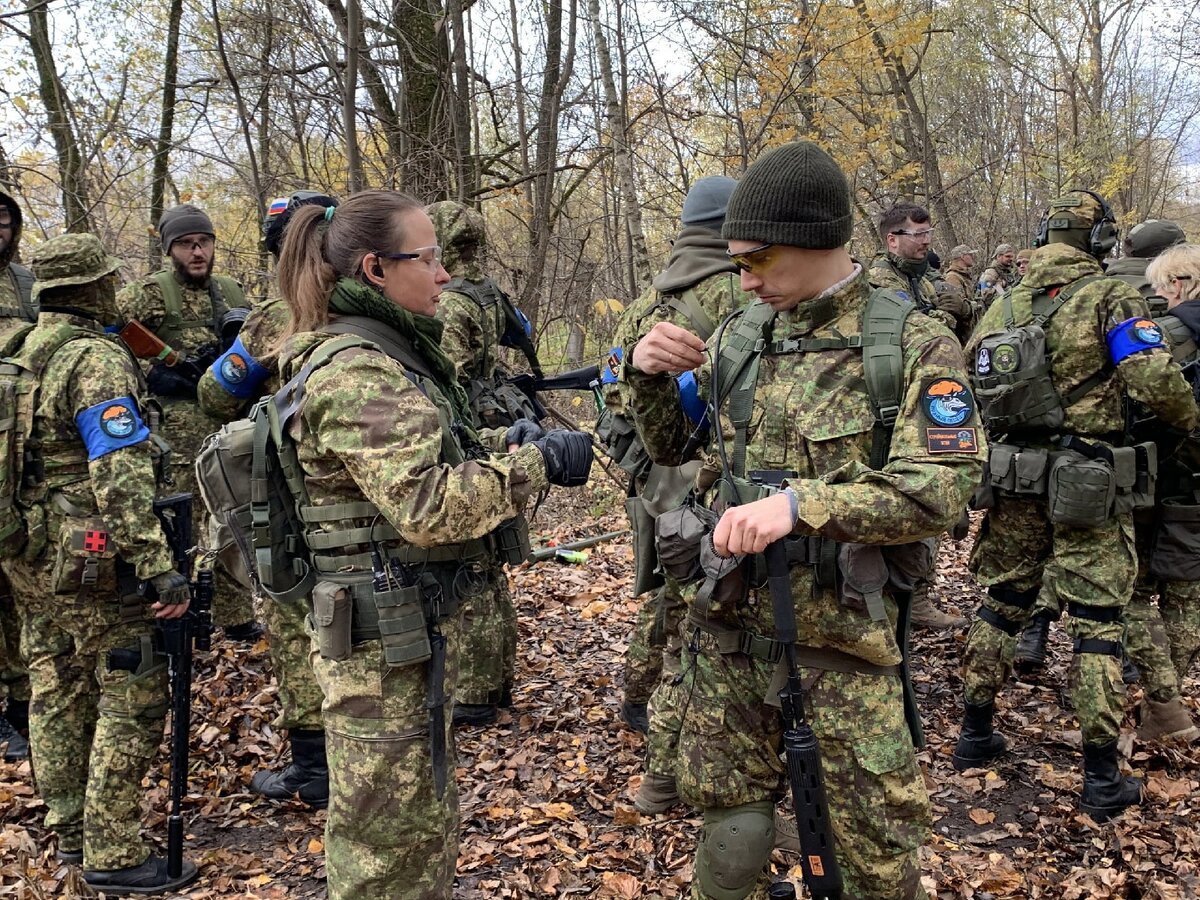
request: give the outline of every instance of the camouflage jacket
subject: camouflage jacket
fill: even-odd
[[[1115,278],[1102,278],[1079,289],[1046,324],[1046,347],[1052,383],[1061,398],[1099,372],[1110,371],[1114,374],[1067,408],[1063,432],[1118,441],[1126,426],[1126,398],[1141,402],[1167,424],[1189,432],[1196,425],[1198,413],[1192,392],[1167,348],[1148,349],[1126,357],[1113,369],[1107,341],[1107,334],[1128,319],[1149,317],[1147,305],[1134,289]],[[1091,255],[1064,244],[1056,243],[1034,250],[1026,275],[1010,295],[1015,323],[1022,324],[1031,321],[1033,293],[1040,289],[1052,291],[1089,275],[1102,275],[1101,266]],[[966,349],[969,358],[974,358],[983,337],[1005,330],[1005,302],[996,302],[987,310]]]
[[[445,396],[432,389],[427,397],[407,376],[402,366],[379,350],[350,347],[311,374],[300,414],[291,420],[291,437],[295,440],[311,504],[321,506],[366,500],[375,505],[407,544],[428,548],[479,538],[522,511],[528,498],[548,485],[539,449],[529,444],[510,454],[452,464],[444,457],[442,419],[453,419]],[[333,337],[322,333],[304,333],[289,338],[280,355],[280,371],[285,378],[294,377],[319,344]],[[327,531],[347,527],[340,521],[322,524]]]
[[[213,418],[202,409],[199,403],[175,397],[155,397],[164,410],[163,427],[164,433],[173,450],[172,465],[178,467],[190,467],[205,437],[236,415]],[[162,293],[154,278],[150,276],[125,286],[116,297],[119,320],[123,323],[136,319],[156,334],[162,328],[166,315],[166,308]],[[182,329],[182,338],[172,347],[187,357],[217,340],[212,326],[213,304],[208,289],[181,284],[183,319],[206,323]],[[142,360],[143,371],[148,371],[150,362]]]
[[[236,347],[219,358],[202,376],[197,387],[199,407],[211,418],[221,421],[228,421],[242,416],[257,398],[276,391],[281,385],[279,374],[278,345],[290,321],[290,313],[286,303],[278,298],[255,304],[239,333],[240,348],[249,359],[239,354]],[[252,368],[255,364],[265,370],[254,397],[237,397],[225,386],[239,383],[246,378],[255,378]],[[223,378],[216,377],[219,370]]]
[[[500,353],[500,339],[506,328],[504,309],[500,302],[483,308],[467,295],[450,290],[443,290],[437,309],[437,316],[444,326],[441,344],[443,350],[455,364],[460,382],[467,382],[474,379],[490,381],[494,376]]]
[[[786,469],[799,473],[788,481],[798,495],[799,516],[794,533],[862,544],[901,544],[940,534],[959,517],[980,475],[987,449],[965,373],[962,350],[953,336],[926,316],[909,315],[902,334],[903,403],[893,433],[886,465],[880,471],[869,468],[874,420],[860,349],[854,348],[766,356],[762,360],[748,439],[747,469]],[[834,591],[816,587],[810,567],[799,566],[791,573],[801,645],[834,648],[879,665],[896,665],[901,655],[894,636],[895,603],[885,601],[893,623],[875,621],[864,611],[842,602]],[[627,362],[633,347],[627,347],[623,376],[630,387],[630,407],[644,444],[656,463],[677,465],[693,425],[681,410],[677,380],[666,375],[646,376]],[[864,306],[872,290],[861,272],[827,292],[832,317],[814,326],[812,319],[823,300],[807,301],[777,316],[772,337],[836,338],[861,334]],[[738,608],[726,624],[771,636],[775,630],[766,594]],[[931,403],[949,393],[961,402],[951,429],[931,416]],[[697,478],[697,488],[711,484],[717,467],[711,456]],[[708,365],[697,372],[701,396],[708,397],[712,371]]]
[[[96,333],[94,337],[73,339],[53,353],[43,371],[35,408],[33,436],[40,441],[49,497],[59,494],[75,508],[101,516],[121,557],[136,568],[138,577],[144,580],[173,568],[172,557],[153,510],[156,486],[151,440],[140,431],[144,385],[133,358],[119,341],[105,335],[97,321],[72,315],[45,312],[26,339],[17,359],[36,356],[39,346],[56,342],[55,333],[67,327]],[[45,504],[53,522],[59,513],[50,500]]]
[[[1014,265],[1000,266],[995,261],[981,274],[978,284],[979,297],[985,308],[990,307],[995,298],[1001,295],[1013,285],[1017,279],[1018,274]]]
[[[911,279],[898,268],[896,263],[888,253],[882,251],[872,259],[868,273],[868,280],[873,287],[890,289],[899,292],[914,302],[919,310],[952,330],[956,329],[957,321],[953,311],[941,309],[938,293],[933,283],[928,276],[923,276],[919,279]]]

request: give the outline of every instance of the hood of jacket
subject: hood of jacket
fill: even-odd
[[[697,226],[688,226],[680,231],[672,248],[666,268],[653,279],[652,285],[655,290],[664,293],[674,293],[688,288],[713,275],[736,272],[738,267],[726,255],[728,244],[716,231]]]

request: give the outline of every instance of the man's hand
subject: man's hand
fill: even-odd
[[[631,355],[631,362],[639,371],[649,374],[667,373],[675,375],[698,368],[705,362],[705,343],[698,336],[687,330],[668,322],[658,322],[648,334],[637,343]]]
[[[150,607],[155,613],[156,618],[165,619],[174,619],[183,616],[187,611],[190,601],[189,583],[183,575],[173,569],[155,576],[149,580],[159,598]]]
[[[718,554],[725,557],[761,553],[770,544],[790,534],[795,526],[789,496],[781,492],[757,501],[728,509],[719,520],[713,535],[714,547]]]

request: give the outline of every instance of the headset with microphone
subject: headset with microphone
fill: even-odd
[[[1119,235],[1113,210],[1102,196],[1090,190],[1082,189],[1075,189],[1067,192],[1090,195],[1100,206],[1102,215],[1093,225],[1090,232],[1088,252],[1097,259],[1103,259],[1115,246]],[[1035,247],[1043,247],[1049,243],[1049,231],[1054,230],[1070,230],[1077,227],[1074,217],[1063,215],[1055,216],[1056,210],[1064,211],[1079,203],[1061,203],[1057,200],[1052,203],[1040,222],[1033,242]]]

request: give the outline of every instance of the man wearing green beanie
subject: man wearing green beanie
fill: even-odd
[[[623,377],[638,434],[656,463],[674,465],[697,457],[696,504],[717,523],[689,547],[688,508],[666,513],[657,522],[663,566],[700,556],[687,578],[692,659],[680,690],[689,698],[680,735],[677,783],[680,796],[704,812],[691,896],[724,900],[766,896],[766,867],[774,839],[773,808],[787,786],[780,759],[783,723],[778,704],[783,646],[757,555],[782,540],[788,561],[801,681],[806,685],[805,710],[817,736],[836,854],[847,897],[923,898],[917,852],[930,833],[930,806],[915,753],[920,722],[906,722],[898,622],[906,595],[931,563],[930,540],[955,522],[980,477],[986,447],[955,337],[893,292],[873,289],[845,247],[852,230],[851,198],[846,178],[828,153],[802,141],[773,149],[749,167],[730,199],[723,231],[730,258],[741,270],[741,287],[759,297],[716,333],[709,346],[683,327],[663,321],[624,353]],[[698,422],[676,376],[693,370],[701,402],[716,396],[725,434],[710,433],[711,406]]]

